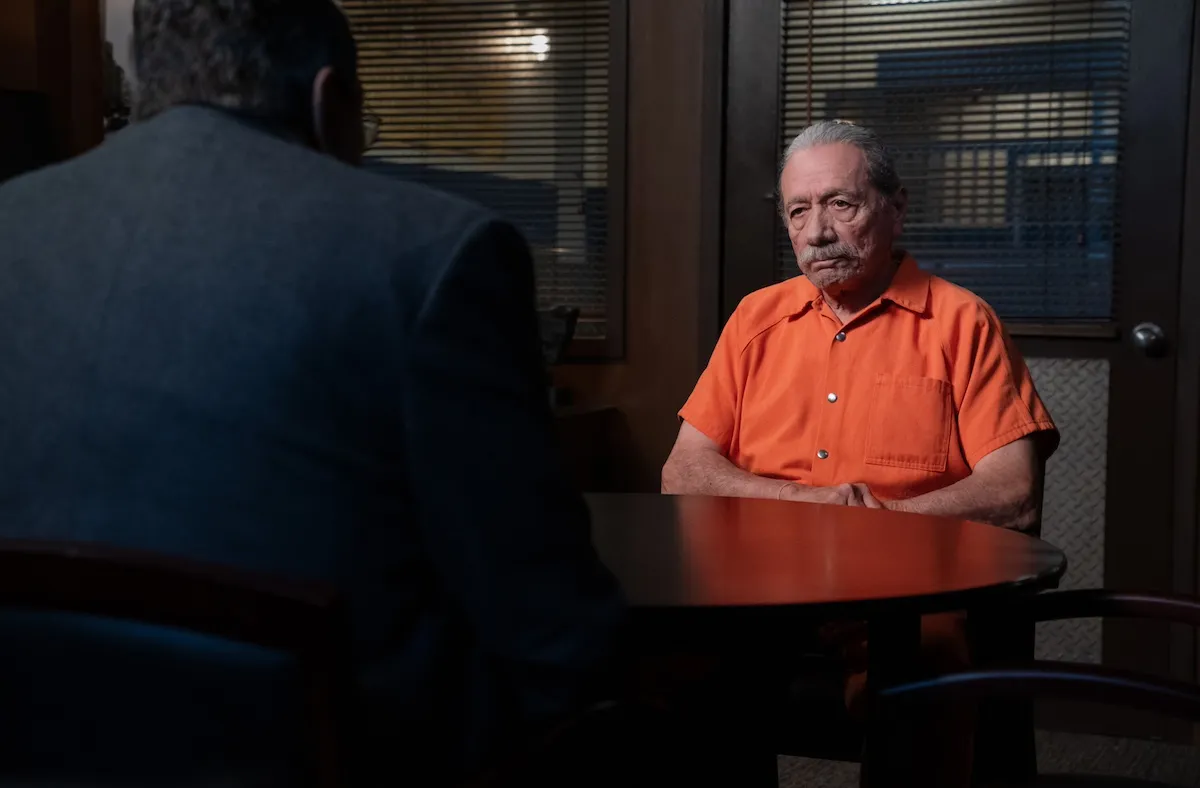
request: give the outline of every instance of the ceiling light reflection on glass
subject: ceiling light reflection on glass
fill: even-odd
[[[506,38],[504,40],[506,54],[521,55],[532,55],[537,61],[546,61],[550,48],[550,39],[545,30],[536,30],[526,35]]]

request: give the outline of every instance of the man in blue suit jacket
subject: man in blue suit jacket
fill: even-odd
[[[611,660],[622,610],[618,589],[591,547],[587,509],[557,461],[539,351],[530,254],[515,229],[473,203],[354,168],[362,156],[362,98],[349,24],[330,0],[138,0],[135,10],[138,121],[86,156],[0,185],[0,536],[91,540],[331,581],[345,592],[353,609],[354,651],[368,726],[360,745],[405,775],[431,770],[445,780],[485,762],[505,740],[539,728],[592,697]],[[5,638],[6,669],[37,671],[63,659],[59,678],[26,697],[5,696],[4,763],[38,767],[72,758],[120,772],[130,736],[145,765],[203,770],[222,748],[267,730],[254,680],[237,690],[188,668],[162,683],[162,694],[104,695],[103,654],[114,686],[129,679],[141,649],[53,656],[57,636],[37,637],[28,621]],[[85,735],[65,721],[86,696],[106,705]]]

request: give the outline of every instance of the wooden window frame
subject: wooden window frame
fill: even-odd
[[[776,204],[776,161],[779,151],[779,108],[782,17],[780,0],[738,0],[730,4],[728,22],[723,213],[724,217],[723,274],[720,292],[720,318],[723,325],[744,296],[774,282],[776,233],[779,220]]]
[[[610,0],[609,77],[607,216],[605,336],[597,339],[577,338],[570,342],[562,362],[610,361],[623,359],[625,352],[625,311],[626,233],[628,65],[629,17],[628,0]]]

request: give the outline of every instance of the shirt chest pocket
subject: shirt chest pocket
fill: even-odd
[[[946,471],[952,422],[951,386],[947,381],[931,378],[885,374],[879,374],[875,383],[867,430],[865,460],[866,464],[899,467],[940,473]]]

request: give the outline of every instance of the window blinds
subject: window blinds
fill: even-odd
[[[386,175],[417,181],[475,200],[521,228],[534,253],[539,307],[566,305],[581,308],[576,337],[602,339],[606,334],[609,126],[610,0],[342,0],[357,37],[367,110],[380,118],[379,139],[368,153],[367,166]]]
[[[781,148],[808,124],[819,119],[846,119],[875,129],[893,151],[911,201],[903,244],[926,269],[976,291],[1010,322],[1057,323],[1106,322],[1112,319],[1115,286],[1113,259],[1118,238],[1117,215],[1120,126],[1126,90],[1131,9],[1129,0],[782,0]],[[778,254],[780,277],[798,273],[786,234],[781,232]]]

